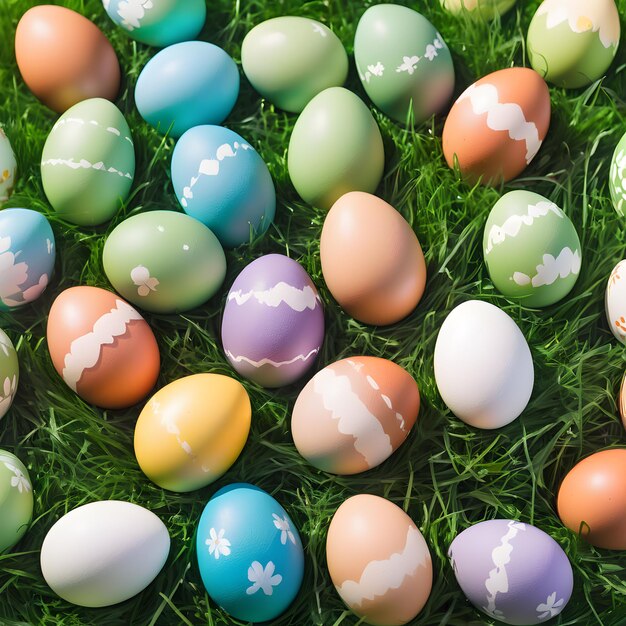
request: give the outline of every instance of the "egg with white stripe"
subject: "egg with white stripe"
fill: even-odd
[[[0,126],[0,202],[6,201],[12,193],[17,173],[17,164],[14,152],[9,139],[2,128]]]
[[[605,292],[605,308],[608,325],[616,339],[626,345],[626,260],[621,260],[613,269],[608,280]]]

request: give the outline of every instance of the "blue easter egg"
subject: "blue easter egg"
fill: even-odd
[[[174,149],[171,165],[172,181],[177,198],[186,213],[209,227],[225,247],[234,247],[249,241],[252,235],[264,233],[274,218],[276,200],[274,185],[266,165],[255,149],[236,133],[224,127],[207,125],[193,127],[181,136]]]
[[[55,241],[53,232],[46,218],[37,211],[21,208],[13,208],[0,211],[0,310],[4,311],[19,307],[37,299],[47,287],[55,263]]]
[[[210,43],[198,41],[189,41],[170,46],[159,52],[146,64],[138,78],[135,90],[135,101],[140,114],[151,125],[162,133],[169,132],[172,137],[179,137],[190,128],[203,124],[220,124],[228,116],[235,104],[239,91],[239,73],[235,62],[224,50]]]
[[[196,542],[198,563],[204,586],[213,600],[235,618],[256,623],[274,619],[287,609],[299,591],[303,579],[304,557],[300,537],[290,517],[276,500],[260,488],[244,483],[236,483],[220,489],[208,502],[200,519]]]

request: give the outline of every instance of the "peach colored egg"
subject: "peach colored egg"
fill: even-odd
[[[415,309],[424,291],[426,279],[426,264],[420,244],[410,225],[395,208],[372,194],[357,191],[344,194],[334,204],[325,219],[321,235],[320,252],[322,271],[328,288],[335,299],[352,317],[367,324],[378,325],[388,325],[403,319]]]
[[[115,294],[100,288],[85,286],[68,288],[58,295],[51,307],[47,327],[47,338],[50,354],[55,368],[69,387],[88,403],[107,408],[121,408],[131,406],[145,397],[153,387],[158,376],[160,364],[159,350],[151,328],[136,310]]]
[[[301,455],[319,469],[338,474],[355,474],[375,467],[388,458],[405,440],[416,421],[420,404],[419,386],[408,372],[398,365],[386,359],[366,356],[357,356],[337,361],[318,372],[301,391],[294,406],[291,425],[294,442]]]
[[[398,626],[408,623],[421,611],[428,599],[432,586],[432,562],[427,544],[416,525],[404,511],[390,501],[374,495],[360,494],[347,499],[337,510],[331,522],[328,532],[326,550],[329,573],[338,593],[347,606],[367,623],[377,626]]]

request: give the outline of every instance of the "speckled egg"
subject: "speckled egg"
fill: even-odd
[[[0,418],[2,418],[9,410],[16,394],[19,381],[19,363],[17,353],[10,338],[1,328],[0,330]]]
[[[613,334],[621,343],[626,344],[626,260],[621,260],[614,268],[609,277],[605,293],[605,308],[608,324]]]
[[[22,462],[10,452],[0,449],[0,518],[2,522],[0,526],[0,554],[14,546],[25,534],[31,521],[33,512],[34,502],[31,483],[28,471]],[[3,344],[0,342],[0,355]]]
[[[626,132],[620,140],[615,149],[611,162],[609,184],[610,193],[614,208],[620,217],[626,217]]]
[[[474,16],[486,19],[492,19],[505,13],[515,5],[516,0],[440,0],[442,7],[451,13],[458,14],[464,13],[474,17]]]
[[[0,203],[5,202],[10,196],[13,190],[17,174],[17,162],[10,141],[2,128],[0,126]]]
[[[254,485],[236,482],[217,491],[206,505],[199,522],[196,540],[198,564],[204,585],[212,600],[235,618],[247,622],[266,622],[276,618],[287,609],[298,593],[303,578],[304,558],[302,544],[295,525],[286,511],[272,496]]]

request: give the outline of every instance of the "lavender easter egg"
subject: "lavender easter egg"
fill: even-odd
[[[222,322],[222,340],[225,353],[232,366],[241,375],[265,387],[279,387],[293,382],[302,376],[313,364],[321,347],[324,334],[324,321],[322,303],[316,288],[308,274],[296,261],[279,254],[270,254],[258,258],[243,269],[234,282],[228,294]]]

